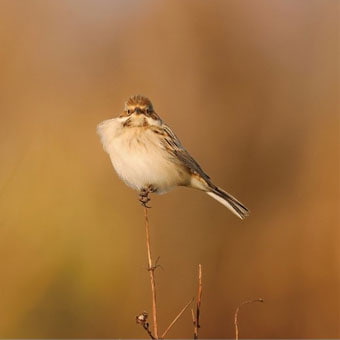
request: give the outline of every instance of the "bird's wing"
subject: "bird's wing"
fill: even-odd
[[[179,163],[188,169],[191,173],[200,175],[207,183],[211,184],[210,178],[203,170],[200,166],[182,145],[178,138],[173,132],[170,127],[163,123],[157,130],[159,130],[155,133],[161,134],[163,138],[161,139],[162,147],[168,151],[173,157],[174,161]]]

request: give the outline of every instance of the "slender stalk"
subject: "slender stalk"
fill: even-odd
[[[196,315],[194,321],[194,339],[198,339],[198,335],[200,326],[200,310],[202,294],[202,266],[203,265],[199,264],[198,269],[198,289],[197,296]]]
[[[238,319],[238,315],[241,307],[247,304],[249,304],[257,302],[264,302],[263,298],[257,298],[259,299],[249,300],[245,301],[240,304],[237,308],[234,315],[235,334],[235,339],[238,340],[239,338],[239,332]]]
[[[195,316],[193,308],[191,308],[191,311],[192,319],[194,327],[195,327]]]
[[[150,241],[150,229],[148,215],[148,208],[144,207],[145,224],[146,236],[147,255],[148,259],[148,269],[150,277],[151,290],[152,294],[152,310],[153,324],[153,328],[154,338],[158,340],[158,332],[157,315],[156,294],[156,289],[154,273],[156,267],[152,264],[151,250]]]
[[[161,339],[165,339],[164,338],[169,331],[181,316],[193,301],[193,297],[182,309],[174,319],[163,333],[161,337]]]
[[[150,329],[149,328],[149,324],[147,320],[148,318],[148,313],[146,312],[144,312],[136,316],[136,323],[141,325],[143,328],[147,333],[151,339],[155,339]]]

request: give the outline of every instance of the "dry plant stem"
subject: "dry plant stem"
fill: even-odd
[[[196,311],[196,315],[195,317],[192,310],[193,317],[194,331],[194,339],[198,339],[198,335],[200,326],[200,310],[202,294],[202,266],[203,265],[199,264],[198,269],[198,285],[197,300]]]
[[[203,265],[199,264],[198,269],[198,290],[197,295],[196,314],[193,309],[191,309],[192,319],[194,327],[194,339],[198,339],[198,335],[200,326],[200,310],[202,294],[202,266]]]
[[[263,298],[257,298],[259,299],[249,300],[245,301],[240,304],[237,308],[234,315],[235,334],[235,339],[238,340],[239,338],[239,334],[238,319],[238,315],[241,307],[247,304],[249,304],[257,302],[264,302]]]
[[[149,328],[149,324],[147,320],[148,318],[148,313],[146,312],[144,312],[136,316],[136,323],[142,326],[143,328],[148,334],[151,339],[155,339],[153,335],[152,334],[151,330]]]
[[[151,251],[150,240],[150,229],[148,215],[148,208],[144,207],[145,224],[146,236],[147,253],[148,259],[148,269],[150,277],[150,281],[152,294],[152,310],[153,324],[154,338],[158,340],[158,330],[157,317],[156,296],[156,292],[155,279],[154,275],[155,267],[152,263]]]
[[[161,339],[165,339],[164,338],[169,331],[181,316],[193,301],[194,299],[193,297],[182,309],[179,313],[174,319],[163,333],[161,337]]]
[[[195,327],[195,316],[193,308],[191,308],[191,311],[192,319],[194,327]]]
[[[148,327],[143,326],[143,327],[151,339],[155,339],[155,338],[152,334]]]

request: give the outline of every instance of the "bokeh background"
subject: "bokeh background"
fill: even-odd
[[[141,93],[152,98],[156,110],[181,138],[182,142],[217,184],[231,192],[252,209],[251,217],[242,222],[220,205],[202,193],[181,188],[166,195],[153,197],[150,213],[154,257],[160,256],[161,269],[157,271],[160,328],[164,329],[186,302],[197,293],[197,264],[202,263],[204,288],[201,316],[201,336],[213,338],[234,337],[233,313],[239,303],[250,298],[264,297],[265,303],[245,306],[240,313],[240,336],[248,338],[340,338],[339,168],[339,2],[330,0],[180,1],[0,0],[1,79],[0,84],[0,338],[139,338],[147,336],[135,322],[135,316],[144,310],[151,311],[150,289],[147,271],[143,213],[135,194],[117,178],[95,132],[96,123],[119,114],[128,95]],[[192,337],[191,315],[187,312],[168,335],[172,337]]]

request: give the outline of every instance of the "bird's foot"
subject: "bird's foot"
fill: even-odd
[[[145,187],[140,190],[139,196],[139,200],[143,206],[147,208],[152,208],[146,204],[152,199],[149,198],[149,194],[155,192],[156,190],[152,185],[148,185],[150,186]]]

